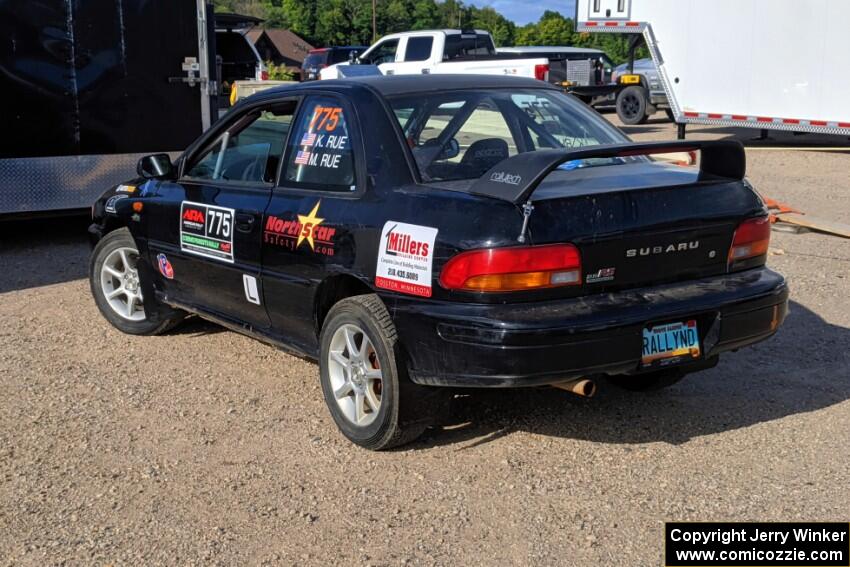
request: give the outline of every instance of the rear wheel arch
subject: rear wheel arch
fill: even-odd
[[[340,274],[327,277],[319,284],[314,301],[314,316],[316,337],[320,334],[325,320],[332,307],[340,301],[354,296],[374,293],[374,290],[365,282],[352,274]]]

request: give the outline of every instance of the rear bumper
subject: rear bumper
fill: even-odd
[[[396,298],[387,301],[408,360],[411,379],[418,384],[469,387],[513,387],[542,385],[593,374],[625,374],[639,372],[643,329],[647,324],[697,318],[704,362],[723,352],[761,341],[775,333],[787,314],[788,287],[782,276],[764,267],[740,273],[600,295],[555,301],[504,305],[468,304],[420,301]]]

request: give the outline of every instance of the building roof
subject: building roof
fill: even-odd
[[[282,57],[298,61],[303,61],[309,51],[314,47],[305,40],[293,32],[287,29],[255,29],[248,31],[246,36],[255,46],[264,34],[274,46]]]

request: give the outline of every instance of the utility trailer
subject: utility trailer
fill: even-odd
[[[181,151],[207,128],[216,115],[215,38],[211,7],[202,0],[90,0],[81,3],[67,0],[0,0],[0,133],[0,218],[46,212],[54,214],[88,208],[105,189],[134,175],[137,159],[147,153]]]
[[[826,0],[576,0],[577,30],[581,32],[641,34],[656,65],[671,108],[679,127],[679,137],[684,138],[686,124],[692,123],[773,130],[816,133],[850,136],[850,69],[847,65],[847,45],[846,26],[850,18],[850,2]]]

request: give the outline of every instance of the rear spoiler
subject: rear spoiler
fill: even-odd
[[[607,158],[697,151],[701,151],[699,180],[722,178],[733,180],[743,180],[746,168],[746,159],[743,144],[734,140],[715,141],[678,141],[589,146],[569,149],[546,149],[517,154],[498,163],[482,176],[468,189],[469,193],[496,198],[516,204],[526,202],[546,176],[562,164],[569,161],[593,158]]]

